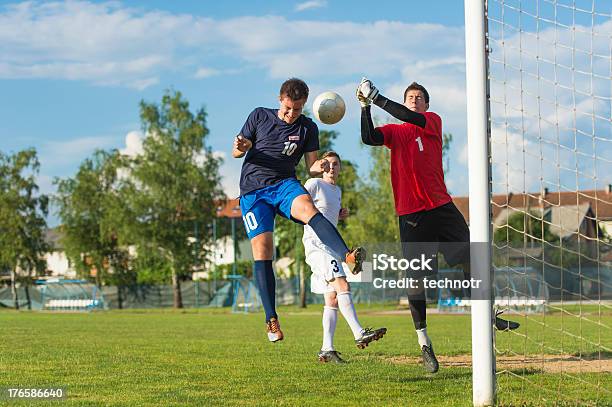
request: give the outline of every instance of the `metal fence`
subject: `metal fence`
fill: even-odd
[[[603,300],[612,300],[612,273],[609,267],[597,268],[563,269],[550,267],[537,270],[527,267],[511,268],[495,269],[494,296],[535,298],[550,301],[587,300],[595,298]],[[139,285],[119,287],[113,286],[105,286],[99,289],[90,283],[76,285],[31,285],[28,290],[32,310],[51,309],[53,304],[70,308],[71,304],[75,304],[75,309],[85,301],[96,300],[102,301],[99,308],[109,309],[128,308],[166,308],[173,307],[173,289],[171,285]],[[251,281],[243,279],[241,284],[248,284],[251,290],[239,291],[235,289],[236,280],[196,281],[181,281],[181,292],[183,307],[188,308],[221,307],[232,306],[236,295],[243,295],[248,291],[256,302],[257,291]],[[352,282],[351,287],[354,303],[371,304],[405,304],[407,297],[405,288],[375,288],[372,282]],[[278,305],[296,305],[300,303],[300,278],[290,278],[276,280],[276,300]],[[14,308],[14,303],[10,287],[0,288],[0,307]],[[310,280],[306,278],[306,304],[322,304],[323,296],[310,293]],[[447,294],[444,290],[427,289],[427,297],[430,302],[436,302]],[[27,309],[27,297],[25,289],[22,285],[16,289],[20,308]],[[461,270],[439,270],[446,275],[460,278]],[[70,300],[81,300],[79,303],[66,303]],[[240,303],[249,299],[241,298]]]

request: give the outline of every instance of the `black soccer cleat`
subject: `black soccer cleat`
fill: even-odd
[[[326,363],[332,363],[343,364],[348,363],[340,357],[341,353],[334,350],[332,351],[325,351],[321,350],[318,354],[319,362]]]
[[[386,328],[373,329],[369,328],[365,328],[362,332],[361,337],[355,340],[356,345],[359,349],[363,349],[368,346],[370,342],[378,340],[382,338],[386,334],[387,330]]]
[[[422,356],[423,366],[427,372],[432,373],[436,373],[439,369],[439,364],[434,352],[432,344],[429,346],[423,345],[421,351],[422,349]]]
[[[496,314],[495,319],[495,323],[494,325],[497,330],[504,331],[509,331],[514,330],[520,327],[520,323],[513,321],[506,320],[498,317],[501,313],[502,315],[503,311],[497,311]]]

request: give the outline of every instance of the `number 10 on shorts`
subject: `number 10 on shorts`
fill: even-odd
[[[257,221],[253,213],[252,212],[248,212],[243,216],[243,220],[248,233],[257,229],[258,225]]]

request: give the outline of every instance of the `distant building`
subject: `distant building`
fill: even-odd
[[[540,193],[504,194],[497,194],[492,196],[492,214],[493,224],[498,227],[507,223],[507,219],[515,213],[532,213],[540,215],[549,226],[551,232],[565,240],[581,237],[589,239],[597,239],[597,230],[605,231],[607,235],[612,235],[612,185],[605,190],[597,190],[550,192],[546,189]],[[469,224],[469,197],[454,197],[453,201]]]
[[[547,189],[539,193],[527,193],[515,194],[511,192],[507,194],[497,194],[492,196],[492,220],[494,229],[507,225],[508,219],[517,213],[530,214],[534,219],[543,221],[548,226],[548,230],[563,241],[571,244],[578,241],[585,242],[594,248],[597,242],[603,235],[612,236],[612,184],[604,190],[565,191],[551,192]],[[469,224],[469,197],[454,197],[453,201]],[[599,258],[605,261],[612,261],[612,250],[608,250],[608,246],[604,245]]]
[[[45,253],[44,257],[47,263],[47,267],[45,273],[46,276],[55,277],[76,278],[77,274],[75,269],[71,265],[69,259],[68,259],[61,243],[61,233],[58,226],[55,228],[48,229],[45,233],[45,242],[50,245],[51,251]]]

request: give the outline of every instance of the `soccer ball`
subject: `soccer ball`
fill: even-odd
[[[314,115],[321,123],[330,125],[338,122],[343,118],[346,109],[344,100],[335,92],[328,91],[318,95],[313,102],[313,111]]]

